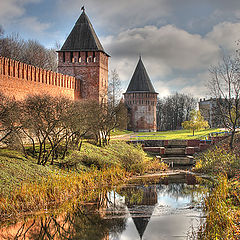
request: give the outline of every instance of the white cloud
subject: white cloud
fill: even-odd
[[[158,97],[162,98],[167,96],[171,94],[172,92],[170,87],[168,86],[166,86],[166,82],[162,81],[157,81],[154,85],[155,91],[159,94]]]
[[[158,66],[158,72],[162,69],[166,69],[169,73],[169,68],[173,69],[190,70],[206,68],[212,60],[216,58],[219,53],[219,49],[217,45],[208,40],[203,38],[199,35],[191,34],[172,25],[168,25],[158,28],[155,26],[147,26],[143,28],[136,28],[122,32],[115,37],[109,37],[107,42],[104,45],[105,47],[113,57],[121,58],[126,57],[131,59],[136,58],[136,54],[140,53],[155,65],[155,70]]]
[[[41,1],[39,0],[1,0],[0,3],[0,20],[1,24],[7,24],[12,21],[11,20],[15,19],[24,15],[25,11],[24,5],[28,3],[35,3]]]
[[[212,31],[206,35],[206,38],[210,40],[215,44],[220,46],[225,50],[231,51],[235,49],[236,49],[236,41],[240,39],[240,23],[222,22],[224,23],[220,23],[215,26],[214,26]]]
[[[239,35],[240,23],[233,23],[225,22],[217,25],[205,36],[201,36],[196,34],[192,34],[173,25],[168,25],[158,28],[155,26],[146,26],[142,28],[135,28],[120,32],[117,36],[109,36],[102,39],[105,48],[112,56],[110,65],[110,69],[116,68],[118,70],[120,77],[123,81],[123,88],[126,89],[137,63],[139,52],[143,57],[143,61],[155,88],[161,97],[171,94],[175,91],[179,91],[183,93],[189,93],[197,97],[203,97],[208,95],[208,91],[206,85],[209,78],[208,68],[221,59],[221,49],[230,50],[234,49],[234,41],[240,39]]]
[[[121,1],[103,0],[99,1],[93,0],[88,0],[88,1],[81,3],[85,6],[87,14],[91,15],[91,18],[97,27],[107,26],[105,31],[110,31],[116,33],[137,26],[142,26],[154,22],[158,22],[160,24],[165,21],[163,18],[169,15],[171,11],[171,7],[169,5],[167,0],[155,0],[147,1],[141,0]],[[70,16],[74,13],[79,14],[81,6],[79,0],[59,0],[58,3],[59,11],[61,14],[63,10],[65,14]]]
[[[208,71],[209,66],[213,64],[220,55],[220,49],[217,43],[208,37],[203,37],[199,35],[189,33],[172,25],[167,25],[159,28],[155,26],[147,26],[143,28],[136,28],[124,31],[115,36],[109,36],[102,39],[105,49],[111,56],[110,65],[110,69],[116,68],[123,83],[124,90],[126,89],[137,63],[139,54],[141,53],[144,64],[156,90],[161,98],[176,91],[181,91],[185,93],[190,93],[199,96],[199,91],[205,92],[205,86],[201,83],[208,80],[208,77],[199,74]]]
[[[43,33],[48,29],[50,28],[51,24],[49,23],[45,23],[41,22],[35,17],[26,17],[19,20],[19,24],[21,25],[22,29],[23,29],[27,32],[33,32],[38,34],[42,34]]]

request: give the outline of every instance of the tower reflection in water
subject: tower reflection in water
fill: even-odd
[[[169,178],[158,180],[157,184],[140,182],[110,191],[104,190],[98,194],[98,198],[85,205],[79,204],[64,212],[59,214],[56,213],[33,217],[29,217],[12,225],[10,224],[0,227],[0,239],[52,239],[56,240],[61,239],[101,240],[116,240],[124,238],[129,231],[134,232],[125,239],[144,239],[156,239],[149,237],[151,234],[159,237],[163,228],[159,226],[168,225],[169,218],[159,221],[159,216],[175,214],[177,208],[182,208],[181,211],[188,205],[198,201],[197,197],[202,195],[201,191],[194,185],[196,181],[186,176],[184,178],[174,179]],[[154,224],[157,224],[158,232],[153,231]]]

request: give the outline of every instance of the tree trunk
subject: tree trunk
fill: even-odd
[[[81,137],[80,143],[78,149],[78,151],[80,151],[82,146],[82,142],[83,142]]]
[[[233,149],[234,139],[235,133],[235,129],[233,129],[232,132],[229,144],[231,151]]]
[[[39,166],[41,164],[41,160],[42,150],[42,144],[40,141],[39,145],[39,149],[38,162]]]

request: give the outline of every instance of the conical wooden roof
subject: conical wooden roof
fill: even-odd
[[[67,38],[60,51],[100,51],[105,52],[98,38],[90,21],[84,10],[83,10],[82,14],[81,14],[71,32]]]
[[[140,57],[137,65],[131,80],[126,92],[126,93],[133,92],[145,92],[156,93],[149,77],[142,61],[141,57]]]
[[[138,232],[140,238],[141,240],[143,236],[148,224],[150,220],[151,216],[140,217],[136,216],[136,213],[134,217],[132,217],[132,218]],[[152,208],[154,209],[154,205]]]

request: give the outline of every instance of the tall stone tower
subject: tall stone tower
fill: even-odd
[[[143,64],[141,57],[140,57],[136,68],[129,85],[127,89],[126,93],[124,93],[124,101],[129,111],[130,121],[128,127],[129,130],[146,132],[155,131],[157,130],[156,121],[156,111],[157,97],[158,93],[156,93],[151,82],[151,81]]]
[[[108,72],[108,59],[109,55],[105,52],[98,38],[88,17],[85,12],[84,7],[83,11],[65,42],[62,47],[58,52],[58,72],[64,74],[70,75],[76,77],[78,86],[75,88],[80,89],[79,94],[77,90],[76,92],[79,96],[75,96],[76,99],[91,99],[96,100],[100,102],[107,102]]]

